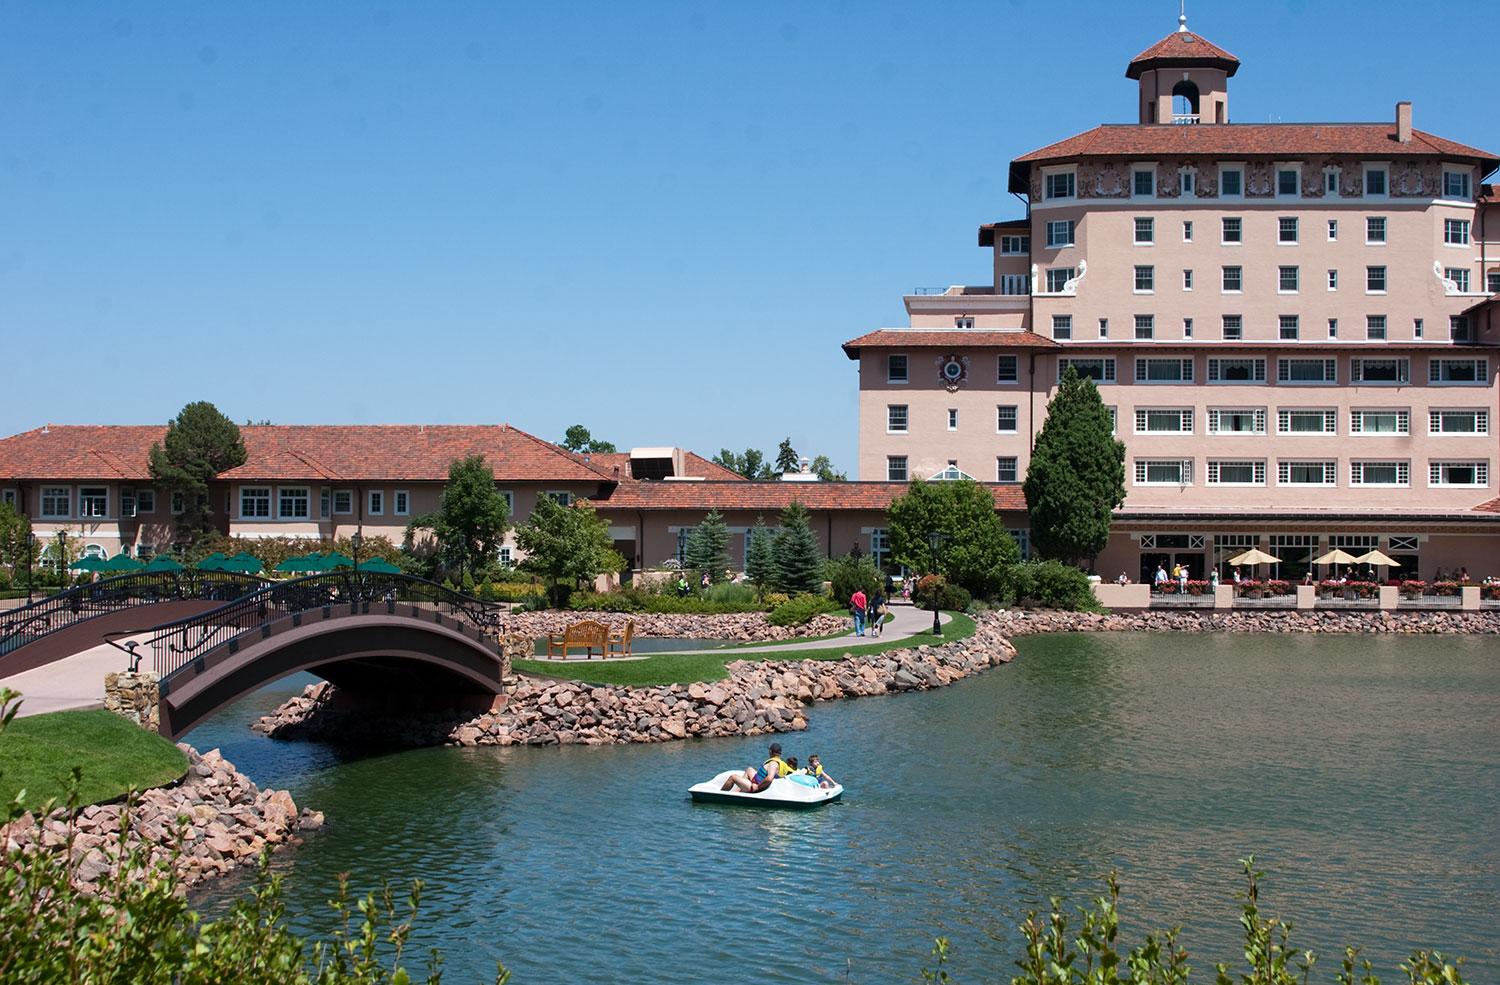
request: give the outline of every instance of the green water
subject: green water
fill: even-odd
[[[1360,943],[1387,973],[1416,944],[1467,956],[1473,981],[1500,980],[1500,782],[1500,641],[1495,638],[1107,634],[1026,639],[1016,663],[941,691],[815,706],[808,732],[780,738],[792,755],[816,752],[848,790],[845,801],[809,815],[694,805],[685,796],[690,783],[761,757],[763,740],[713,740],[638,747],[489,750],[430,749],[352,760],[324,746],[269,742],[244,726],[301,681],[252,697],[188,736],[200,749],[216,745],[260,783],[289,786],[299,802],[328,812],[330,827],[281,859],[297,924],[312,931],[330,926],[325,900],[342,870],[367,888],[383,877],[426,880],[427,913],[415,943],[444,949],[450,982],[478,980],[502,957],[523,982],[873,982],[914,980],[934,935],[951,937],[960,982],[1007,981],[1020,947],[1014,924],[1051,895],[1093,896],[1110,868],[1119,869],[1130,931],[1181,923],[1199,975],[1237,954],[1237,858],[1253,851],[1271,874],[1262,894],[1267,909],[1296,920],[1296,943],[1322,951],[1327,981],[1343,943]],[[207,891],[210,907],[237,888],[232,880]]]

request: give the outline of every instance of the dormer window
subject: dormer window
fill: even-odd
[[[1340,193],[1341,170],[1337,168],[1331,167],[1325,170],[1325,194],[1330,197],[1337,197]]]
[[[1388,177],[1386,165],[1366,165],[1364,172],[1364,192],[1365,196],[1384,197],[1388,194]]]
[[[1135,168],[1132,173],[1132,192],[1135,197],[1155,197],[1155,168]]]
[[[1184,168],[1179,174],[1179,180],[1180,194],[1183,196],[1191,196],[1196,194],[1195,172]]]
[[[1300,170],[1292,166],[1279,166],[1276,171],[1276,193],[1278,197],[1291,197],[1300,195]]]
[[[1237,167],[1225,167],[1220,170],[1220,197],[1237,198],[1243,195],[1243,168]]]
[[[1470,175],[1468,171],[1459,171],[1445,169],[1443,175],[1443,193],[1445,198],[1452,199],[1468,200],[1471,196],[1471,190]]]
[[[1045,198],[1049,200],[1074,198],[1076,194],[1076,175],[1073,170],[1047,174],[1045,178]]]

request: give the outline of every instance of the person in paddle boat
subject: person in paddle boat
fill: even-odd
[[[815,777],[820,788],[830,788],[838,784],[825,772],[818,754],[812,754],[809,758],[807,771],[810,776]]]
[[[732,774],[720,789],[726,791],[736,789],[749,793],[758,793],[767,789],[776,778],[792,774],[792,769],[781,757],[782,748],[778,743],[771,743],[768,752],[768,758],[758,771],[754,766],[747,767],[743,774]]]

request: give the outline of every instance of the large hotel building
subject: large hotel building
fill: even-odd
[[[1126,449],[1126,498],[1099,570],[1146,578],[1159,562],[1184,562],[1195,576],[1254,545],[1284,559],[1284,576],[1331,547],[1384,550],[1413,573],[1500,557],[1495,510],[1496,292],[1500,292],[1500,209],[1485,179],[1500,164],[1495,155],[1415,129],[1411,103],[1397,103],[1390,120],[1377,123],[1231,124],[1228,85],[1240,65],[1233,55],[1185,27],[1132,59],[1125,74],[1137,84],[1138,123],[1103,125],[1018,157],[1009,166],[1009,189],[1026,202],[1026,217],[979,227],[979,245],[993,252],[993,283],[908,295],[909,327],[872,332],[843,345],[859,366],[860,477],[902,481],[959,473],[998,483],[1019,483],[1057,381],[1069,366],[1096,381]]]
[[[1027,203],[1025,217],[979,226],[979,245],[993,252],[993,282],[907,296],[908,326],[870,332],[843,345],[859,368],[859,482],[818,483],[805,473],[753,483],[676,448],[637,449],[628,455],[579,456],[507,426],[245,427],[248,462],[219,476],[210,493],[223,531],[234,535],[327,538],[358,531],[400,539],[410,518],[433,509],[454,458],[484,454],[521,522],[540,496],[593,499],[633,569],[655,567],[681,556],[688,534],[711,508],[727,516],[736,564],[758,519],[771,523],[793,498],[812,509],[814,529],[830,555],[858,548],[886,561],[885,509],[909,482],[972,476],[992,489],[998,513],[1026,547],[1028,529],[1020,483],[1048,401],[1068,366],[1096,380],[1126,450],[1126,495],[1099,570],[1144,578],[1160,563],[1184,562],[1195,576],[1254,545],[1282,558],[1281,575],[1296,577],[1328,548],[1386,551],[1413,575],[1466,564],[1473,573],[1500,573],[1500,499],[1495,492],[1500,201],[1487,179],[1500,163],[1495,155],[1415,129],[1409,102],[1382,123],[1231,124],[1228,87],[1238,59],[1183,26],[1130,61],[1126,75],[1138,85],[1138,123],[1102,125],[1014,159],[1008,186]],[[150,553],[171,548],[177,508],[153,489],[146,458],[162,427],[47,426],[0,440],[0,497],[26,512],[45,544],[63,535],[90,553]]]

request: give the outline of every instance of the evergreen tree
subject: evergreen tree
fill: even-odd
[[[1092,569],[1094,561],[1108,542],[1113,510],[1124,501],[1124,445],[1113,437],[1110,417],[1093,382],[1069,367],[1047,410],[1046,421],[1036,441],[1023,487],[1029,510],[1032,546],[1040,556],[1074,563],[1087,558]]]
[[[798,472],[800,465],[798,454],[793,447],[789,437],[786,437],[779,445],[775,465],[775,470],[778,475]]]
[[[1001,593],[1005,569],[1019,560],[1019,549],[1014,539],[1004,530],[991,490],[972,480],[915,482],[890,505],[887,522],[894,561],[915,570],[940,575],[976,596],[993,597]],[[935,568],[931,537],[938,534]]]
[[[437,512],[413,518],[408,525],[408,534],[421,529],[431,530],[438,545],[438,551],[444,566],[461,571],[460,577],[481,569],[497,556],[509,524],[506,500],[496,488],[492,470],[480,454],[452,462]]]
[[[152,444],[149,455],[149,470],[154,483],[170,499],[179,498],[182,510],[175,520],[178,542],[186,549],[216,533],[207,483],[220,473],[244,464],[247,455],[239,428],[210,402],[198,401],[185,406],[168,426],[163,442]]]
[[[798,501],[794,500],[781,514],[781,528],[776,535],[772,547],[772,583],[776,590],[791,593],[820,592],[823,579],[823,554],[810,527],[808,512]]]
[[[517,544],[527,554],[519,567],[544,578],[555,605],[562,606],[566,589],[575,588],[580,581],[623,567],[625,561],[614,549],[608,531],[608,523],[597,515],[591,503],[579,502],[571,506],[564,506],[547,496],[541,496],[526,524],[517,528]]]
[[[765,525],[763,517],[758,517],[756,526],[747,532],[745,567],[746,575],[762,596],[774,580],[773,537]]]
[[[711,510],[704,519],[689,535],[686,546],[686,559],[689,567],[700,574],[707,572],[712,582],[722,581],[729,564],[728,541],[729,533],[723,517],[717,510]]]
[[[575,424],[566,430],[564,439],[561,443],[561,447],[576,453],[613,453],[617,451],[616,446],[611,442],[593,438],[589,429],[581,424]]]

